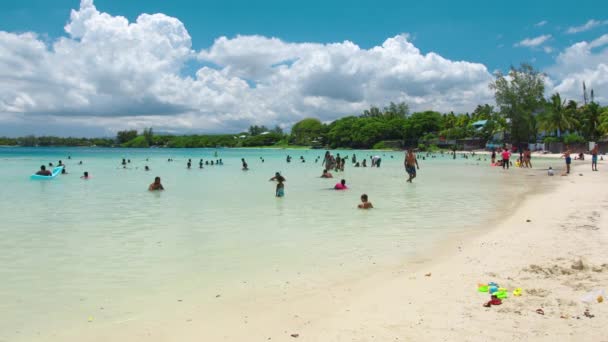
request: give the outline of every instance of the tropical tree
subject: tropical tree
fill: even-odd
[[[292,140],[295,144],[302,145],[309,145],[316,139],[321,136],[321,134],[324,128],[320,120],[315,118],[307,118],[300,121],[293,126],[291,130],[291,136]]]
[[[531,140],[536,140],[536,124],[534,115],[538,113],[543,108],[544,80],[544,75],[533,69],[533,67],[527,64],[523,64],[518,68],[511,67],[509,74],[506,76],[500,72],[496,73],[496,80],[490,84],[490,88],[495,91],[495,97],[499,110],[502,115],[510,120],[509,127],[512,143],[518,144],[527,143]]]
[[[121,144],[125,143],[136,138],[138,134],[137,130],[125,130],[123,131],[118,131],[117,134],[117,141]]]
[[[579,109],[581,112],[582,123],[581,124],[581,131],[584,138],[588,141],[596,141],[601,136],[601,132],[599,128],[600,124],[601,124],[600,119],[601,111],[602,109],[597,102],[591,102]]]
[[[566,105],[566,100],[562,100],[559,93],[556,93],[551,96],[550,100],[546,102],[544,110],[538,116],[538,127],[543,130],[550,132],[555,132],[555,136],[559,137],[566,131],[575,129],[577,126],[577,121],[570,108]]]

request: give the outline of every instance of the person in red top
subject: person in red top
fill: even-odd
[[[344,190],[348,189],[348,188],[344,179],[342,179],[341,182],[336,184],[334,188],[336,190]]]
[[[502,156],[503,164],[502,162],[503,170],[506,166],[506,169],[509,169],[509,163],[510,155],[511,155],[509,151],[505,148],[503,152],[502,151]]]

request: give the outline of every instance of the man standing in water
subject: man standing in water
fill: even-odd
[[[407,173],[408,173],[409,177],[407,181],[408,182],[412,183],[412,181],[416,176],[416,170],[420,168],[419,167],[416,157],[414,154],[412,149],[411,148],[407,151],[404,163],[405,168]]]

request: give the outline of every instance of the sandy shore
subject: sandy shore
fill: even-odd
[[[587,161],[576,166],[571,176],[547,178],[537,193],[529,195],[513,212],[504,214],[505,219],[482,232],[453,238],[431,254],[389,269],[377,269],[328,287],[293,288],[288,282],[272,296],[262,295],[253,290],[248,298],[232,298],[227,293],[207,303],[184,303],[178,311],[160,311],[149,317],[104,325],[91,324],[89,329],[58,333],[50,338],[66,341],[412,341],[608,341],[608,299],[602,303],[585,304],[579,299],[588,291],[608,288],[608,175],[600,165],[600,172],[591,172]],[[520,287],[524,290],[521,297],[509,296],[502,305],[486,308],[481,305],[489,300],[489,295],[477,292],[477,283],[495,281],[510,290]],[[537,309],[543,309],[544,315],[537,313]],[[586,309],[593,317],[586,317]]]

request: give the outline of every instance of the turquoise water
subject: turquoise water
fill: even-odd
[[[353,152],[360,159],[376,154],[382,157],[381,168],[354,168],[348,163],[345,171],[333,175],[338,179],[320,179],[321,164],[314,161],[325,152],[315,150],[157,149],[0,148],[0,176],[3,186],[0,196],[0,280],[0,340],[34,340],[64,329],[86,324],[90,314],[105,306],[104,320],[115,321],[153,311],[162,303],[173,302],[181,296],[207,297],[219,292],[241,295],[243,283],[269,290],[287,278],[304,286],[319,286],[377,265],[398,263],[429,248],[452,232],[462,232],[476,228],[514,203],[545,172],[538,170],[514,170],[507,172],[486,166],[489,162],[441,157],[420,160],[419,176],[412,185],[405,182],[402,152],[332,151],[351,156]],[[28,178],[40,165],[65,161],[68,173],[50,181],[33,181]],[[287,179],[285,198],[274,198],[274,183],[267,181],[279,170]],[[368,194],[376,209],[370,211],[356,210],[361,193]],[[198,169],[198,159],[212,160],[216,151],[225,164]],[[151,193],[146,189],[156,176],[161,176],[166,191]],[[329,190],[342,177],[351,188],[346,191]],[[245,157],[251,170],[242,172],[240,160]],[[131,159],[127,169],[120,167],[121,158]],[[79,179],[85,170],[93,177],[88,180]],[[187,158],[193,159],[193,169],[186,169]],[[284,159],[288,153],[294,158],[289,165]],[[306,163],[298,161],[304,155]]]

